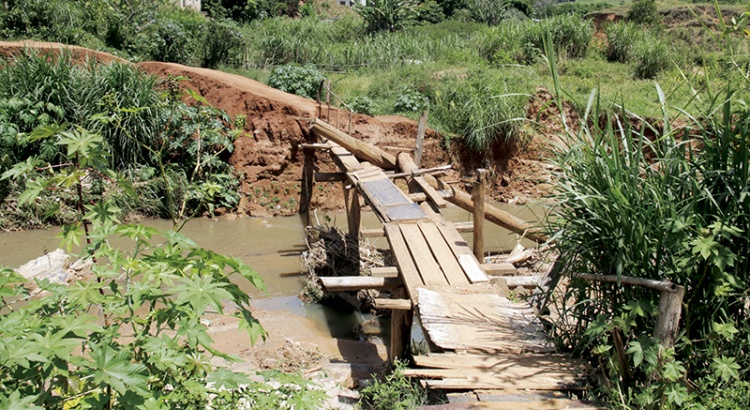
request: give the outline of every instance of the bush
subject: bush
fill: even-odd
[[[376,106],[373,100],[366,96],[357,96],[348,104],[354,112],[369,115],[375,115],[376,111]]]
[[[429,99],[421,93],[411,88],[404,88],[400,94],[397,97],[394,103],[394,110],[397,112],[417,112],[429,107]]]
[[[230,58],[238,54],[244,44],[242,35],[236,23],[228,20],[223,21],[212,19],[208,24],[205,36],[204,45],[204,53],[202,65],[205,67],[215,68],[220,64],[229,62]]]
[[[310,99],[316,99],[321,82],[325,77],[321,71],[311,65],[302,66],[296,65],[286,65],[275,68],[272,72],[269,78],[269,86]]]
[[[628,12],[627,19],[632,22],[638,24],[655,24],[659,22],[660,18],[657,12],[657,6],[655,0],[635,0]]]
[[[667,44],[656,38],[648,37],[636,45],[634,58],[636,63],[635,67],[634,76],[640,79],[646,79],[655,78],[657,74],[667,68],[670,62],[670,50]]]
[[[634,53],[635,47],[639,40],[643,37],[641,29],[633,23],[616,22],[616,23],[606,25],[604,30],[607,37],[607,46],[605,53],[608,61],[615,62],[626,62],[631,60]]]

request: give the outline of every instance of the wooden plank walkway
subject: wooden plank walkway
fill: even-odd
[[[450,390],[500,389],[566,390],[581,388],[583,376],[588,370],[583,362],[555,354],[534,311],[528,303],[514,303],[490,291],[489,280],[483,266],[453,223],[445,220],[438,210],[446,205],[442,197],[421,178],[411,175],[409,187],[423,192],[410,192],[411,197],[399,189],[382,169],[368,162],[360,162],[350,152],[330,140],[333,161],[346,173],[348,182],[355,187],[383,224],[383,230],[396,261],[398,277],[391,276],[392,270],[379,272],[366,285],[372,288],[387,288],[385,280],[394,280],[404,285],[393,292],[408,299],[379,299],[379,306],[391,306],[394,311],[394,329],[412,321],[410,314],[400,313],[412,306],[418,314],[431,353],[415,358],[417,368],[406,370],[407,375],[421,378],[426,387]],[[332,288],[352,290],[352,283],[364,283],[350,278],[347,285],[329,281]],[[380,153],[369,159],[381,161],[385,166],[394,163],[387,153]],[[376,147],[357,142],[361,152],[377,152]],[[391,347],[401,349],[405,345],[392,341]],[[422,204],[415,203],[411,198],[421,198]],[[403,329],[397,329],[400,336],[405,334]]]

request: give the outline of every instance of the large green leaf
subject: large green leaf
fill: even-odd
[[[133,363],[131,355],[124,351],[117,351],[113,347],[106,344],[98,344],[91,342],[90,344],[91,350],[90,355],[94,362],[92,370],[94,382],[101,385],[110,386],[120,394],[123,395],[128,391],[135,391],[146,395],[148,388],[148,370],[144,365],[137,363]]]

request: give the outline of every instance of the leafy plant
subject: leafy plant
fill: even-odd
[[[636,62],[634,73],[635,77],[643,79],[654,78],[660,72],[667,68],[670,62],[669,46],[659,39],[648,36],[636,45],[635,54],[634,58]]]
[[[605,33],[607,37],[607,46],[605,52],[608,61],[619,62],[626,62],[631,60],[634,54],[636,44],[642,36],[642,32],[640,28],[633,23],[616,22],[605,26]]]
[[[638,24],[654,24],[659,22],[659,17],[655,0],[637,0],[632,3],[627,15],[627,19],[632,22]]]
[[[352,110],[355,112],[368,115],[374,115],[376,112],[376,106],[373,100],[366,96],[357,96],[348,103]]]
[[[363,389],[360,396],[360,404],[363,409],[372,410],[405,410],[416,409],[427,403],[427,396],[426,391],[419,386],[415,381],[404,376],[403,371],[406,367],[405,363],[397,360],[394,364],[392,371],[381,380],[375,379],[373,384]]]
[[[317,98],[318,91],[322,81],[326,76],[312,65],[303,66],[291,65],[286,65],[275,68],[272,72],[268,84],[272,87],[307,98],[313,99]]]
[[[397,112],[416,112],[425,109],[429,104],[429,99],[418,91],[408,87],[403,89],[401,93],[397,97],[394,103],[394,110]]]

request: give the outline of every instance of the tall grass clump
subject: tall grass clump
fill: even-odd
[[[531,45],[538,50],[544,50],[543,44],[546,33],[550,33],[553,46],[556,53],[569,58],[583,58],[587,53],[593,34],[593,27],[590,21],[574,15],[563,15],[545,19],[539,22],[529,22],[526,26],[526,32],[523,38],[523,43]]]
[[[469,151],[482,155],[490,155],[490,149],[497,144],[506,146],[518,143],[520,127],[524,120],[531,89],[528,79],[523,79],[525,73],[504,77],[481,73],[470,74],[468,79],[455,78],[445,81],[436,92],[435,102],[431,111],[431,116],[441,129],[460,136]]]
[[[604,31],[607,38],[607,46],[605,50],[605,54],[608,61],[613,62],[619,62],[623,63],[631,60],[635,50],[636,44],[642,39],[643,35],[642,29],[634,24],[625,22],[616,22],[611,24],[606,25]]]
[[[655,78],[658,74],[669,66],[671,60],[670,47],[663,40],[650,36],[646,36],[643,41],[639,42],[636,46],[634,52],[635,67],[634,70],[634,77],[641,79],[646,79]]]
[[[663,95],[658,89],[665,115],[661,125],[630,126],[632,116],[623,110],[607,116],[593,107],[597,98],[592,98],[578,133],[568,135],[568,144],[557,153],[558,181],[556,219],[546,222],[559,252],[558,268],[567,281],[563,293],[553,297],[559,317],[554,327],[560,344],[588,357],[603,368],[611,383],[602,387],[605,397],[614,408],[678,408],[689,405],[711,405],[718,391],[733,386],[744,388],[750,376],[745,370],[750,364],[746,349],[750,345],[749,304],[750,272],[750,139],[750,110],[734,105],[733,92],[728,92],[722,106],[712,106],[704,117],[690,118],[689,126],[678,131],[671,128]],[[679,339],[674,347],[663,348],[653,334],[660,293],[646,288],[584,281],[572,275],[581,272],[671,281],[685,288]],[[723,408],[744,408],[742,399]]]
[[[520,23],[516,21],[510,21],[487,29],[476,36],[477,47],[480,56],[489,62],[494,65],[511,64],[517,64],[524,63],[526,59],[523,48],[523,37],[525,33],[524,27],[529,23]]]

